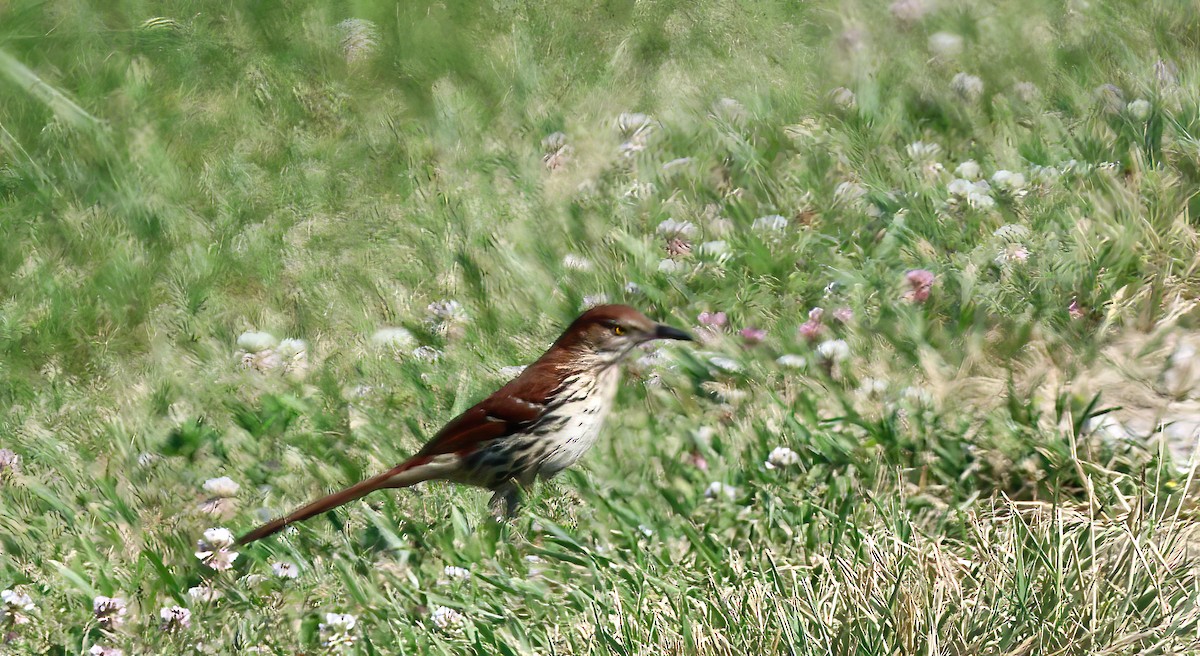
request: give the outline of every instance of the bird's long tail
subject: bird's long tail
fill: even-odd
[[[271,521],[240,537],[237,541],[237,545],[244,545],[279,532],[291,524],[305,520],[319,514],[355,500],[379,489],[408,487],[417,483],[439,477],[444,470],[429,458],[418,456],[387,471],[305,505],[289,514]]]

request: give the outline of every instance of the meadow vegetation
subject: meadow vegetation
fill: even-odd
[[[1159,0],[941,0],[433,2],[268,2],[0,0],[0,653],[93,654],[1176,654],[1200,648],[1194,445],[1200,418],[1197,322],[1200,154],[1200,5]],[[698,345],[669,345],[634,357],[602,440],[577,468],[536,489],[519,518],[501,525],[487,515],[487,492],[436,484],[374,495],[243,550],[228,546],[230,534],[403,460],[444,423],[535,358],[584,306],[624,301],[701,337]]]

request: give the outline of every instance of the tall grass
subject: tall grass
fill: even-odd
[[[251,3],[13,0],[0,6],[0,378],[0,567],[0,589],[12,589],[0,616],[7,653],[83,653],[98,645],[136,653],[431,653],[1168,654],[1197,648],[1192,439],[1174,429],[1198,418],[1188,351],[1197,292],[1197,8],[1164,2],[867,2]],[[577,469],[539,487],[518,520],[499,525],[487,516],[484,492],[438,485],[370,497],[241,553],[228,570],[209,569],[194,554],[206,528],[239,529],[404,459],[443,423],[539,354],[580,308],[606,298],[699,331],[703,343],[636,357],[602,441]],[[95,616],[95,597],[121,597],[128,609],[120,626]],[[166,623],[159,611],[176,604],[192,612],[187,626]],[[294,564],[296,579],[276,575],[277,563]]]

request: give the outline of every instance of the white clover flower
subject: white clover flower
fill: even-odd
[[[881,396],[887,391],[889,384],[887,380],[869,377],[866,377],[861,381],[859,393],[868,398],[876,398]]]
[[[817,345],[816,350],[817,354],[826,360],[836,362],[845,360],[849,358],[851,354],[850,346],[844,340],[838,339],[833,340],[826,340]]]
[[[926,177],[932,179],[940,178],[945,172],[945,167],[942,163],[935,161],[930,161],[922,164],[919,170]],[[883,212],[878,207],[873,206],[868,210],[871,212],[877,212],[880,216]]]
[[[659,272],[666,273],[676,273],[684,270],[688,267],[684,263],[668,258],[663,258],[657,267]]]
[[[940,144],[919,141],[909,144],[906,148],[906,153],[911,160],[918,162],[923,162],[936,159],[940,154],[942,150]]]
[[[278,368],[284,364],[283,359],[274,349],[267,349],[255,353],[241,352],[240,360],[241,364],[244,368],[253,369],[263,373],[268,373]]]
[[[1016,192],[1021,190],[1025,187],[1026,181],[1024,175],[1019,172],[1013,172],[1005,170],[997,170],[993,175],[990,182],[996,187],[1005,191]]]
[[[441,359],[442,353],[441,351],[432,346],[427,345],[418,347],[412,351],[413,357],[423,362],[430,363],[436,363]]]
[[[997,265],[1002,266],[1009,264],[1019,264],[1027,261],[1030,255],[1029,251],[1024,245],[1017,243],[1008,243],[999,252],[994,261]]]
[[[207,558],[202,559],[205,565],[217,571],[224,571],[231,568],[235,560],[239,557],[239,553],[226,549],[221,549],[211,553]]]
[[[223,597],[223,593],[214,589],[207,585],[201,585],[192,587],[188,589],[188,595],[193,601],[203,603],[211,603]]]
[[[0,476],[4,476],[10,474],[14,474],[20,470],[21,459],[20,455],[9,449],[4,448],[0,450]]]
[[[730,501],[735,500],[738,492],[737,488],[718,481],[714,481],[709,484],[704,493],[705,498],[710,499],[724,499]]]
[[[780,356],[776,359],[776,363],[782,367],[792,369],[804,369],[807,365],[807,360],[802,356],[794,354],[785,354]]]
[[[733,359],[719,356],[709,357],[709,363],[713,366],[723,371],[733,373],[740,372],[742,369],[741,365]]]
[[[1031,168],[1034,181],[1042,185],[1050,185],[1056,182],[1061,175],[1059,169],[1053,166],[1035,166]]]
[[[927,390],[919,386],[910,386],[903,389],[900,394],[901,398],[914,405],[919,406],[928,406],[932,404],[933,400],[932,394]]]
[[[443,576],[448,581],[466,581],[471,579],[471,572],[466,568],[455,566],[445,566],[443,570]]]
[[[980,180],[972,182],[962,178],[957,178],[948,185],[948,190],[954,198],[949,201],[953,203],[958,199],[965,199],[970,207],[978,209],[988,209],[994,206],[995,202],[990,193],[990,186],[986,181]]]
[[[226,528],[211,528],[204,531],[204,539],[198,541],[195,556],[206,565],[214,570],[223,571],[231,568],[233,563],[237,558],[239,554],[229,549],[235,542],[234,535]]]
[[[20,590],[6,589],[0,592],[0,624],[17,625],[27,624],[30,620],[26,613],[34,611],[36,607],[29,595]]]
[[[597,294],[584,296],[581,300],[581,310],[586,310],[597,306],[606,304],[610,302],[608,295],[604,293]]]
[[[794,451],[787,447],[777,447],[771,451],[764,465],[768,470],[782,469],[793,466],[799,463],[800,459],[799,455]]]
[[[687,237],[693,235],[696,231],[696,227],[691,221],[677,221],[671,218],[668,218],[660,223],[656,229],[656,233],[668,237]]]
[[[901,23],[908,24],[914,23],[922,19],[929,10],[929,4],[924,0],[895,0],[889,7],[889,11],[896,20]]]
[[[556,132],[543,139],[542,144],[546,151],[542,159],[546,168],[551,171],[557,171],[565,168],[570,162],[574,154],[574,148],[566,142],[566,135],[561,132]]]
[[[1149,101],[1142,99],[1137,99],[1127,104],[1127,110],[1131,117],[1139,121],[1146,121],[1150,116],[1152,107]]]
[[[325,621],[321,622],[318,628],[320,635],[320,643],[336,655],[353,648],[356,638],[353,632],[355,626],[358,626],[358,619],[354,615],[333,613],[325,613]]]
[[[101,596],[96,596],[93,601],[93,610],[94,616],[100,625],[105,628],[111,629],[119,627],[124,621],[127,613],[126,602],[120,598]]]
[[[88,656],[124,656],[124,652],[117,647],[105,646],[98,644],[94,644],[87,652]]]
[[[282,579],[297,579],[299,572],[298,568],[294,563],[281,561],[272,563],[271,567],[275,576]]]
[[[956,56],[962,52],[963,48],[963,37],[957,34],[942,31],[931,34],[927,41],[929,50],[937,56],[948,58]]]
[[[333,632],[340,632],[345,633],[353,630],[357,624],[357,617],[351,614],[326,613],[324,622],[320,624],[321,629]]]
[[[960,197],[965,198],[970,194],[975,191],[975,185],[967,179],[961,178],[956,178],[948,184],[947,189],[950,194]]]
[[[525,371],[527,365],[514,365],[502,367],[498,370],[498,374],[503,378],[512,379],[517,377]]]
[[[645,149],[645,139],[641,137],[637,137],[628,141],[622,143],[619,148],[619,153],[626,158],[632,158]],[[626,195],[631,197],[642,198],[647,197],[638,194],[638,187],[634,186]]]
[[[454,634],[462,633],[466,624],[466,618],[460,611],[443,606],[437,606],[431,613],[431,619],[436,627],[444,632]]]
[[[378,31],[374,23],[370,20],[355,18],[351,18],[342,21],[337,26],[338,31],[342,34],[341,45],[343,55],[347,62],[352,63],[367,58],[375,51],[378,39]]]
[[[191,611],[186,608],[178,606],[171,606],[160,609],[161,627],[162,631],[173,632],[189,628],[191,619]]]
[[[286,338],[280,341],[276,350],[282,357],[290,359],[304,356],[307,351],[307,345],[304,340],[291,338]]]
[[[625,293],[631,295],[637,295],[642,293],[641,287],[635,282],[630,281],[625,283],[624,288],[623,287]]]
[[[351,649],[356,641],[356,636],[352,633],[357,624],[357,620],[355,616],[349,614],[325,613],[325,622],[319,624],[319,632],[323,646],[333,653],[340,653]]]
[[[261,352],[275,347],[277,343],[277,339],[269,333],[260,331],[248,331],[243,333],[238,337],[237,344],[239,348],[248,353],[252,354]]]
[[[308,365],[307,356],[308,345],[304,340],[291,338],[280,340],[275,352],[281,362],[284,372],[296,375],[303,375],[307,370]]]
[[[647,131],[653,127],[653,119],[645,113],[626,112],[619,115],[616,122],[617,130],[626,136],[630,136]]]
[[[396,327],[385,327],[377,330],[371,337],[371,342],[378,347],[388,347],[401,350],[410,348],[416,341],[411,332],[404,328]]]
[[[448,300],[444,299],[430,303],[426,309],[427,313],[435,320],[456,322],[461,321],[465,321],[467,317],[466,313],[459,302],[455,300]]]
[[[594,266],[590,260],[582,256],[575,254],[566,254],[562,261],[562,266],[567,269],[581,271],[590,271]]]
[[[970,102],[978,101],[982,96],[984,92],[984,84],[981,78],[964,72],[959,72],[951,79],[951,89],[964,99]]]
[[[223,476],[206,480],[203,486],[204,491],[215,497],[222,498],[231,498],[236,496],[240,490],[240,485],[227,476]]]
[[[23,592],[11,589],[6,589],[0,592],[0,604],[15,609],[32,611],[35,607],[30,596]]]
[[[977,188],[967,195],[967,202],[970,207],[980,210],[992,209],[995,205],[995,200],[990,194]]]
[[[973,160],[968,160],[959,164],[955,169],[955,175],[968,180],[978,180],[982,174],[981,166]]]
[[[843,110],[848,110],[853,109],[856,105],[856,97],[853,91],[845,87],[838,87],[831,92],[830,97],[836,106]]]
[[[631,158],[645,149],[654,126],[653,119],[642,113],[622,113],[617,120],[617,129],[625,140],[621,145],[619,151],[623,157]],[[646,196],[637,196],[643,198]]]
[[[768,215],[756,219],[752,224],[751,228],[756,232],[762,233],[777,232],[785,230],[788,224],[787,219],[780,215]]]
[[[675,258],[685,257],[691,254],[692,248],[692,244],[686,238],[678,237],[672,237],[667,240],[666,246],[666,250],[668,257]]]
[[[717,258],[721,258],[729,254],[729,250],[727,242],[723,240],[715,240],[702,243],[698,249],[699,254],[710,257]]]
[[[227,548],[233,546],[235,539],[231,531],[222,527],[205,529],[204,534],[204,542],[216,549]]]
[[[565,133],[561,131],[556,131],[544,137],[541,143],[542,147],[548,152],[552,152],[557,151],[567,145],[567,137]]]

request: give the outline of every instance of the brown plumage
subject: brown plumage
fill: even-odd
[[[576,462],[594,442],[613,399],[619,375],[618,365],[637,345],[655,339],[692,340],[686,332],[653,322],[635,309],[621,305],[603,305],[590,309],[574,321],[544,354],[510,382],[448,423],[415,455],[396,467],[297,509],[242,536],[237,543],[244,544],[269,536],[288,526],[357,499],[378,489],[407,487],[423,481],[440,479],[493,490],[492,510],[512,515],[519,504],[521,490],[540,478],[548,478]]]

